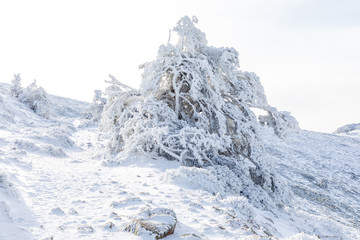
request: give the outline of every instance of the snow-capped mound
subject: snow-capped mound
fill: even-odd
[[[343,126],[339,128],[334,132],[337,134],[355,134],[357,133],[360,137],[360,123],[355,124],[355,123],[353,124],[348,124]]]

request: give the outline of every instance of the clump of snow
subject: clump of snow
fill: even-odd
[[[60,208],[58,206],[57,208],[54,208],[51,210],[51,214],[57,215],[62,216],[60,215],[65,215],[64,211]]]
[[[55,157],[65,157],[67,156],[63,149],[61,148],[54,147],[53,145],[45,145],[41,150],[44,152],[49,154]]]
[[[117,229],[114,223],[112,222],[108,222],[106,223],[102,226],[104,229],[116,231]]]
[[[61,147],[55,147],[54,145],[48,144],[38,144],[32,141],[30,141],[23,139],[21,139],[14,142],[17,148],[36,153],[48,154],[55,157],[66,157],[66,153],[64,151]]]

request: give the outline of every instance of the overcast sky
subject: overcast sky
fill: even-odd
[[[290,111],[304,129],[326,132],[332,132],[344,124],[360,122],[360,1],[310,0],[251,0],[247,1],[235,0],[203,1],[197,0],[165,1],[115,1],[67,0],[57,1],[46,0],[14,1],[0,1],[0,81],[10,83],[13,73],[20,73],[26,87],[33,79],[49,93],[81,100],[91,101],[95,89],[103,89],[107,86],[104,82],[110,73],[123,82],[137,88],[141,81],[141,73],[138,69],[139,64],[155,59],[158,46],[167,42],[169,31],[183,15],[197,16],[199,20],[198,27],[206,34],[209,45],[217,47],[234,47],[239,53],[241,70],[254,72],[259,76],[264,87],[269,103],[280,110]]]

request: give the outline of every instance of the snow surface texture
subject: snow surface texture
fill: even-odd
[[[199,63],[192,56],[210,58],[210,66],[220,66],[220,70],[213,71],[205,78],[211,83],[208,89],[201,88],[202,83],[194,83],[195,87],[190,87],[190,75],[171,67],[170,75],[155,77],[163,91],[157,97],[156,84],[145,84],[140,92],[125,86],[112,77],[107,106],[99,91],[95,93],[93,105],[50,95],[34,84],[25,89],[21,88],[19,75],[14,75],[13,86],[0,83],[0,240],[40,239],[154,239],[165,236],[170,239],[360,239],[360,233],[360,133],[357,125],[346,126],[337,131],[337,135],[315,133],[298,129],[296,120],[286,112],[280,112],[268,105],[260,83],[255,75],[236,71],[237,53],[232,49],[206,47],[205,34],[192,26],[196,19],[183,18],[175,29],[181,35],[175,51],[172,45],[163,46],[160,57],[148,65],[144,80],[154,81],[152,69],[162,66],[160,62],[172,61],[173,52],[187,50],[178,58],[186,61],[174,66],[181,68],[192,62],[202,66],[199,76],[209,67],[206,61]],[[241,97],[215,95],[226,88],[213,79],[220,76],[247,91],[234,88]],[[109,133],[98,131],[96,122],[103,107],[104,111],[102,125],[116,131]],[[257,123],[250,109],[256,107],[268,112]],[[242,164],[239,168],[231,168],[231,156],[235,153],[242,153],[240,160]],[[112,135],[112,150],[127,152],[122,155],[110,154],[106,146]],[[192,91],[215,101],[213,105],[201,101],[199,96],[186,94]],[[166,91],[170,80],[175,94]],[[181,78],[172,78],[173,74],[181,74]],[[172,147],[181,145],[180,152]],[[161,154],[152,154],[155,148]],[[260,148],[254,152],[253,147]]]
[[[152,235],[146,233],[136,236],[123,230],[131,220],[135,218],[142,209],[168,208],[174,210],[178,221],[174,233],[164,239],[291,239],[295,240],[320,239],[359,239],[360,165],[360,135],[351,130],[348,134],[334,135],[304,131],[289,134],[287,138],[281,139],[274,134],[274,129],[264,126],[261,130],[265,150],[274,167],[283,177],[293,197],[292,207],[287,207],[264,210],[257,208],[237,192],[241,190],[241,186],[233,180],[232,172],[222,171],[220,166],[205,168],[186,167],[164,159],[155,159],[143,154],[133,154],[121,160],[107,153],[106,146],[109,136],[100,132],[92,122],[81,118],[83,110],[89,109],[89,104],[58,97],[48,96],[52,103],[49,119],[43,118],[11,95],[9,85],[0,84],[0,220],[0,240],[40,239],[155,239]],[[108,167],[110,162],[117,162],[115,167]]]

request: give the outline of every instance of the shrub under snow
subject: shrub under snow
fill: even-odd
[[[300,128],[296,119],[292,116],[291,116],[289,112],[283,111],[279,112],[276,108],[269,106],[262,106],[261,109],[267,111],[267,115],[260,115],[259,117],[259,121],[261,125],[265,125],[270,127],[274,129],[274,133],[281,138],[284,138],[288,133],[292,131],[296,131],[300,130]]]
[[[87,109],[86,113],[84,113],[84,117],[87,119],[89,119],[96,123],[98,123],[100,120],[103,109],[106,103],[106,98],[103,98],[102,95],[102,91],[100,90],[94,90],[94,94],[93,101],[92,105]]]
[[[11,92],[12,96],[13,96],[19,99],[19,101],[23,103],[33,110],[34,112],[43,117],[48,118],[49,116],[50,101],[46,92],[42,87],[37,87],[35,79],[29,86],[24,89],[21,88],[21,81],[20,74],[15,74],[13,79],[12,82]]]
[[[218,48],[207,46],[205,34],[195,27],[196,18],[183,17],[177,24],[174,30],[179,36],[178,43],[174,45],[170,44],[160,46],[157,57],[154,61],[141,65],[144,70],[140,90],[133,89],[121,83],[111,76],[110,86],[107,90],[108,101],[102,114],[101,125],[104,129],[112,129],[113,135],[110,145],[112,152],[118,152],[129,153],[137,151],[156,156],[162,156],[170,160],[178,160],[182,165],[206,168],[212,166],[221,165],[233,173],[242,186],[256,186],[268,196],[280,196],[282,191],[278,190],[279,182],[271,169],[271,165],[265,160],[263,147],[256,117],[249,107],[257,107],[271,113],[272,118],[265,118],[264,122],[277,121],[285,113],[278,113],[275,108],[268,106],[264,92],[258,77],[253,73],[239,71],[238,52],[232,48]],[[261,195],[249,192],[247,196],[250,200],[258,202],[255,198]]]
[[[14,74],[14,79],[11,81],[12,85],[10,89],[11,93],[11,95],[17,98],[19,97],[19,96],[22,92],[21,83],[21,79],[20,74]]]

